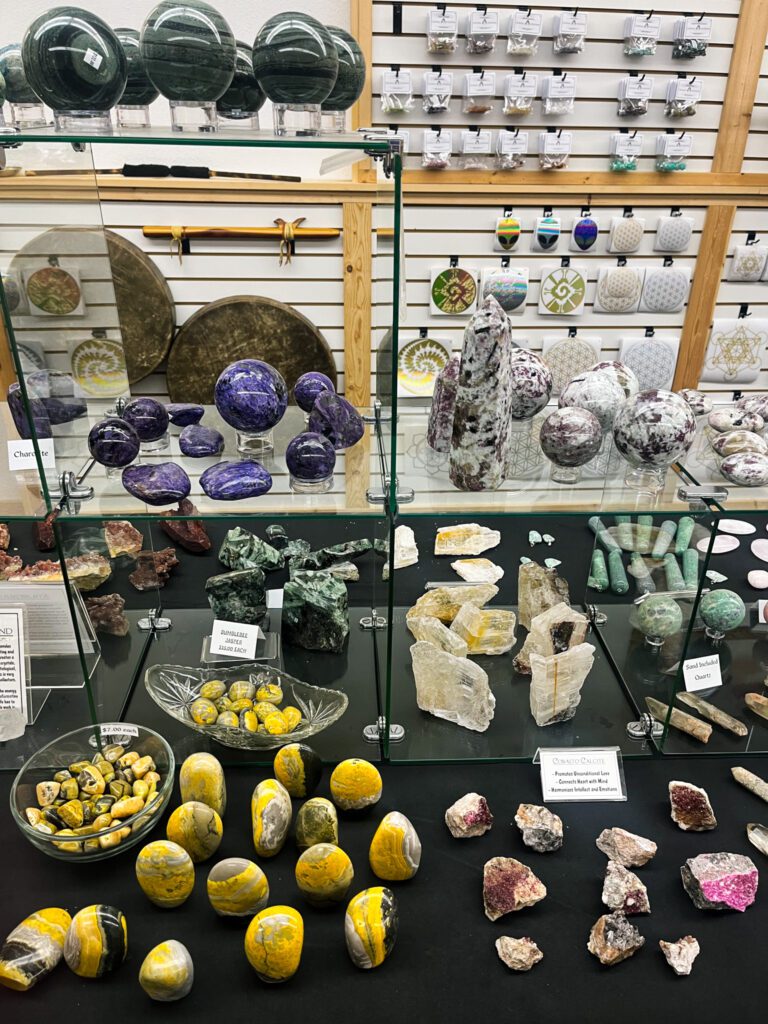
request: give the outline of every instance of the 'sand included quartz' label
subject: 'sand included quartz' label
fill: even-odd
[[[623,776],[620,765],[618,748],[541,749],[539,751],[543,801],[609,801],[626,800]]]
[[[255,658],[258,640],[263,638],[263,634],[259,626],[218,620],[214,620],[210,646],[210,653],[215,654],[251,660]]]
[[[722,680],[719,654],[714,654],[684,661],[683,666],[683,674],[685,687],[688,692],[711,689],[722,685]]]

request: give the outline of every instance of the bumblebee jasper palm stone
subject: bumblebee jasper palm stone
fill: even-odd
[[[138,854],[135,867],[137,879],[142,890],[151,902],[161,907],[171,909],[179,906],[185,902],[193,891],[195,879],[194,865],[190,856],[179,844],[165,840],[148,843]]]
[[[331,35],[327,29],[314,18],[304,13],[289,11],[272,16],[261,28],[256,37],[253,48],[254,72],[263,90],[272,102],[282,104],[320,104],[328,98],[337,80],[339,69],[339,57]]]
[[[216,811],[199,801],[185,802],[173,812],[167,822],[167,838],[185,849],[195,863],[205,861],[215,853],[221,842],[223,835],[223,827],[221,819]]]
[[[160,1002],[169,1002],[178,1000],[186,996],[192,988],[194,977],[194,968],[192,959],[186,947],[176,940],[171,939],[160,943],[148,953],[141,966],[139,974],[139,983],[149,997]]]
[[[0,949],[0,984],[8,988],[19,991],[27,991],[57,966],[62,957],[66,934],[71,922],[70,914],[66,910],[58,908],[45,908],[24,919],[8,936]]]
[[[247,959],[261,980],[271,983],[279,983],[289,980],[298,970],[302,952],[304,935],[303,919],[297,910],[287,906],[277,905],[265,909],[255,916],[248,927],[245,937],[245,951]]]
[[[264,857],[274,857],[282,848],[291,822],[292,808],[290,796],[281,783],[275,779],[267,779],[258,784],[252,793],[251,804],[252,830],[254,846],[258,855]]]
[[[337,845],[339,840],[337,811],[331,801],[321,797],[316,797],[307,801],[300,807],[296,818],[295,833],[296,845],[301,850],[306,849],[317,843],[329,843]]]
[[[217,758],[208,753],[195,753],[186,758],[181,767],[179,781],[182,802],[198,801],[212,808],[222,819],[226,809],[226,786],[223,768]]]
[[[325,843],[319,843],[311,846],[300,855],[295,870],[295,879],[298,887],[309,903],[319,906],[340,902],[345,898],[354,878],[354,871],[352,863],[348,855],[336,845]]]
[[[363,759],[353,758],[341,762],[333,771],[330,781],[331,798],[340,809],[348,811],[356,811],[364,809],[378,802],[382,793],[382,780],[379,772],[374,765]]]
[[[338,75],[330,95],[322,102],[322,109],[326,111],[344,111],[350,108],[361,95],[365,83],[366,73],[366,64],[364,55],[356,39],[346,31],[335,26],[327,26],[337,52],[339,62]]]
[[[73,917],[67,933],[64,948],[64,957],[67,964],[74,973],[83,978],[97,978],[121,965],[127,954],[127,923],[124,914],[117,908],[102,904],[95,904],[82,909]]]
[[[383,887],[373,887],[364,890],[353,897],[347,908],[345,920],[345,935],[348,952],[355,966],[364,969],[370,969],[381,965],[391,952],[395,944],[398,925],[397,903],[395,895],[390,889]]]
[[[281,783],[292,797],[302,798],[309,796],[316,790],[322,775],[322,763],[318,754],[306,744],[292,743],[280,748],[274,759],[274,771],[276,779]]]
[[[382,820],[372,840],[369,851],[369,863],[374,874],[379,878],[386,881],[403,881],[412,878],[419,868],[422,849],[421,842],[413,825],[405,815],[395,811],[387,814]]]
[[[212,907],[221,916],[253,916],[267,904],[269,897],[269,887],[267,877],[258,865],[249,860],[241,858],[228,858],[217,863],[210,871],[207,881],[207,894]]]
[[[202,0],[163,0],[148,15],[141,32],[140,49],[147,73],[152,82],[167,99],[186,102],[214,102],[220,98],[231,84],[235,71],[236,41],[228,23],[216,9]]]

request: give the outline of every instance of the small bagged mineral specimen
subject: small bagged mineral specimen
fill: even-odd
[[[587,947],[588,951],[594,955],[606,966],[612,966],[630,957],[644,945],[645,940],[622,912],[615,912],[609,915],[602,915],[593,926],[591,930]]]
[[[491,829],[493,822],[493,816],[484,797],[476,793],[472,792],[463,796],[447,809],[445,813],[445,822],[452,836],[458,839],[477,837],[484,834]]]
[[[181,1000],[191,991],[194,979],[194,970],[192,958],[186,947],[179,941],[171,939],[162,942],[154,947],[146,956],[141,966],[139,974],[139,982],[142,988],[151,999],[160,1002],[169,1002]]]
[[[328,572],[312,572],[298,571],[284,586],[282,625],[283,636],[286,642],[308,650],[329,651],[339,653],[343,650],[349,632],[347,587],[344,582],[336,579]]]
[[[218,555],[219,561],[224,565],[233,570],[252,568],[260,568],[266,572],[282,568],[284,561],[283,554],[255,535],[239,527],[235,527],[227,532]]]
[[[211,542],[202,520],[189,518],[197,514],[197,509],[190,499],[186,498],[179,502],[176,514],[188,518],[182,519],[162,519],[160,525],[164,533],[184,549],[192,553],[203,553],[211,549]]]
[[[137,560],[137,567],[127,578],[138,591],[144,591],[162,588],[169,581],[172,570],[179,564],[174,547],[170,547],[156,551],[146,550],[139,553]]]
[[[612,911],[621,911],[625,914],[629,915],[641,913],[650,913],[650,905],[646,888],[637,875],[613,860],[609,860],[606,867],[606,873],[602,893],[602,900]]]
[[[675,942],[659,941],[660,948],[667,962],[677,976],[682,976],[690,975],[694,962],[700,951],[699,942],[692,935],[687,935]]]
[[[447,652],[457,657],[466,657],[468,653],[468,645],[458,634],[447,627],[437,618],[430,616],[414,616],[407,618],[406,625],[417,641],[426,641]]]
[[[129,521],[113,520],[104,522],[104,534],[110,558],[116,558],[123,555],[135,560],[143,546],[143,535]]]
[[[570,604],[568,584],[564,579],[560,578],[556,570],[545,568],[532,561],[520,566],[518,573],[518,591],[519,621],[521,626],[530,630],[532,621],[536,616],[560,603]]]
[[[463,555],[476,556],[497,546],[501,541],[501,532],[474,523],[465,524],[438,528],[435,543],[434,555]]]
[[[450,451],[454,414],[460,367],[460,358],[454,354],[438,374],[435,383],[426,436],[427,444],[435,451],[446,454]]]
[[[464,580],[469,583],[495,583],[504,576],[504,570],[489,559],[481,558],[473,558],[471,559],[460,559],[451,563],[452,569]]]
[[[657,851],[657,844],[645,838],[618,827],[603,829],[596,841],[597,846],[609,859],[618,863],[627,868],[642,866],[654,857]]]
[[[543,806],[521,803],[518,807],[514,820],[522,834],[523,844],[540,853],[553,852],[561,848],[563,843],[563,826],[561,818]]]
[[[533,651],[544,658],[562,653],[584,642],[589,624],[587,617],[562,601],[539,614],[532,620],[529,633],[522,648],[514,660],[515,671],[528,676],[531,672],[530,655]]]
[[[500,592],[497,586],[490,584],[473,585],[449,587],[439,587],[428,591],[419,598],[416,603],[407,613],[407,619],[416,616],[430,616],[438,618],[442,623],[451,624],[463,605],[468,603],[482,608]]]
[[[216,619],[225,621],[252,624],[259,624],[267,613],[264,571],[258,568],[252,568],[225,573],[210,578],[206,581],[205,590],[208,601]]]
[[[495,608],[478,608],[470,603],[461,607],[450,628],[466,642],[470,655],[498,655],[508,652],[514,646],[516,617],[514,612]]]
[[[742,767],[733,767],[731,770],[733,778],[741,785],[768,803],[768,782]]]
[[[107,595],[85,598],[86,609],[95,631],[121,637],[125,637],[129,633],[130,624],[124,613],[125,599],[120,595],[116,593]]]
[[[679,781],[669,781],[669,793],[672,820],[684,831],[704,831],[714,829],[717,825],[717,821],[706,791],[692,784]]]
[[[420,709],[473,731],[484,732],[494,717],[495,698],[490,688],[487,675],[481,667],[465,658],[458,658],[425,641],[419,641],[411,647],[412,665],[416,688],[417,702]]]
[[[0,984],[15,991],[27,991],[54,969],[62,958],[66,935],[71,923],[70,912],[59,908],[47,908],[29,915],[9,934],[0,948]]]
[[[581,689],[593,665],[595,648],[591,645],[584,643],[551,657],[542,657],[534,652],[530,657],[531,670],[530,703],[531,712],[538,726],[544,726],[569,720],[574,716],[581,699]]]
[[[532,906],[544,899],[547,894],[547,889],[530,868],[514,858],[496,857],[486,862],[483,873],[483,899],[485,913],[489,920],[494,921],[506,914]]]
[[[512,970],[517,971],[527,971],[543,959],[543,954],[535,942],[528,937],[516,938],[508,936],[502,936],[497,939],[495,944],[498,955],[504,964]]]
[[[758,885],[758,871],[751,858],[738,854],[719,852],[701,854],[688,860],[680,869],[683,887],[696,907],[701,910],[736,910],[743,912],[754,902]]]

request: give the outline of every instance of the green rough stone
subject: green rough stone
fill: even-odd
[[[223,116],[232,119],[245,118],[259,111],[267,98],[254,75],[252,53],[252,47],[244,42],[236,41],[236,57],[234,77],[226,92],[216,102],[217,111]]]
[[[305,802],[299,809],[297,813],[295,827],[295,836],[296,844],[300,851],[319,843],[330,843],[337,846],[339,841],[338,826],[338,815],[335,807],[331,801],[321,797],[315,797]]]
[[[667,590],[672,591],[684,591],[686,587],[685,581],[676,558],[672,553],[667,553],[664,557],[664,568],[666,580]]]
[[[688,548],[683,552],[682,561],[683,575],[687,589],[696,589],[698,585],[699,571],[699,558],[698,553],[695,548]]]
[[[283,638],[289,643],[308,650],[329,651],[339,653],[343,650],[349,632],[348,611],[348,598],[346,585],[326,572],[297,572],[293,578],[285,584],[282,621]]]
[[[681,629],[683,620],[681,608],[673,598],[662,595],[652,595],[645,599],[637,608],[635,614],[635,621],[638,629],[647,637],[666,638],[673,636]]]
[[[123,49],[127,60],[128,76],[125,90],[120,100],[120,106],[143,106],[151,104],[159,95],[159,91],[149,78],[140,51],[140,36],[136,30],[128,28],[116,28],[115,33]]]
[[[33,103],[39,103],[39,98],[29,84],[23,65],[21,43],[13,43],[0,48],[0,71],[5,81],[7,101],[14,104]]]
[[[653,524],[653,517],[650,515],[639,515],[637,521],[635,550],[642,554],[650,553],[651,549],[651,540]]]
[[[644,559],[639,552],[633,552],[631,556],[630,565],[630,570],[635,579],[638,592],[647,594],[655,592],[656,588],[650,572]]]
[[[689,547],[695,523],[692,517],[685,516],[679,520],[675,546],[675,555],[681,555]]]
[[[265,575],[262,569],[256,567],[218,575],[208,579],[205,585],[207,599],[216,619],[233,622],[252,624],[260,624],[266,613],[266,600]]]
[[[607,590],[609,586],[609,582],[608,571],[603,551],[599,549],[595,549],[592,556],[591,567],[588,583],[589,587],[599,592],[603,592]]]
[[[617,594],[624,594],[628,592],[629,588],[629,584],[623,562],[621,550],[617,549],[609,551],[608,562],[608,568],[611,590]]]
[[[619,544],[624,550],[632,550],[633,546],[633,533],[631,516],[627,515],[617,515],[614,517],[617,528],[617,536]]]
[[[338,75],[330,95],[322,102],[322,109],[326,111],[340,111],[349,109],[361,95],[365,83],[366,73],[366,64],[364,55],[356,39],[345,30],[335,26],[328,26],[328,30],[335,46],[339,61]]]
[[[711,591],[702,596],[699,606],[699,615],[706,626],[719,632],[724,632],[738,628],[742,623],[746,615],[746,609],[743,601],[738,594],[730,590],[723,589]]]
[[[618,543],[608,531],[601,519],[597,516],[593,516],[588,520],[588,524],[600,543],[609,551],[622,551]]]
[[[282,553],[257,536],[242,528],[237,527],[227,532],[218,555],[219,561],[224,565],[233,570],[259,568],[266,572],[282,568],[284,563],[284,557]]]
[[[339,70],[339,57],[330,33],[321,23],[311,16],[299,12],[289,11],[272,16],[262,27],[256,37],[253,48],[253,64],[256,77],[267,96],[274,104],[320,104],[328,98],[336,82]]]
[[[656,559],[662,559],[667,552],[676,534],[677,528],[676,522],[672,520],[666,520],[662,522],[652,550],[652,557]]]
[[[291,570],[319,570],[330,569],[336,564],[366,553],[372,549],[372,545],[370,541],[363,539],[349,541],[321,548],[316,551],[308,551],[304,554],[293,557],[291,561]]]

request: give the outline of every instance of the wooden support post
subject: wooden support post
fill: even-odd
[[[717,143],[711,172],[741,172],[749,131],[752,111],[757,89],[768,30],[768,0],[742,0],[736,30],[729,72],[719,126]]]
[[[727,253],[736,207],[721,205],[708,208],[700,242],[698,255],[682,333],[680,351],[672,390],[684,387],[697,388],[699,381],[719,291],[722,271]]]
[[[371,401],[371,335],[372,319],[371,315],[372,295],[372,212],[370,204],[350,201],[343,204],[344,315],[345,383],[345,396],[355,407],[369,406]]]
[[[3,317],[0,314],[0,391],[4,397],[10,384],[14,383],[17,379],[15,367],[11,353],[9,341]]]
[[[351,32],[361,47],[366,63],[366,81],[362,94],[352,109],[352,130],[371,127],[373,120],[373,102],[372,98],[373,84],[372,74],[373,60],[373,0],[350,0],[350,16]],[[353,180],[357,182],[372,182],[376,180],[376,172],[369,159],[356,163],[353,167]]]

